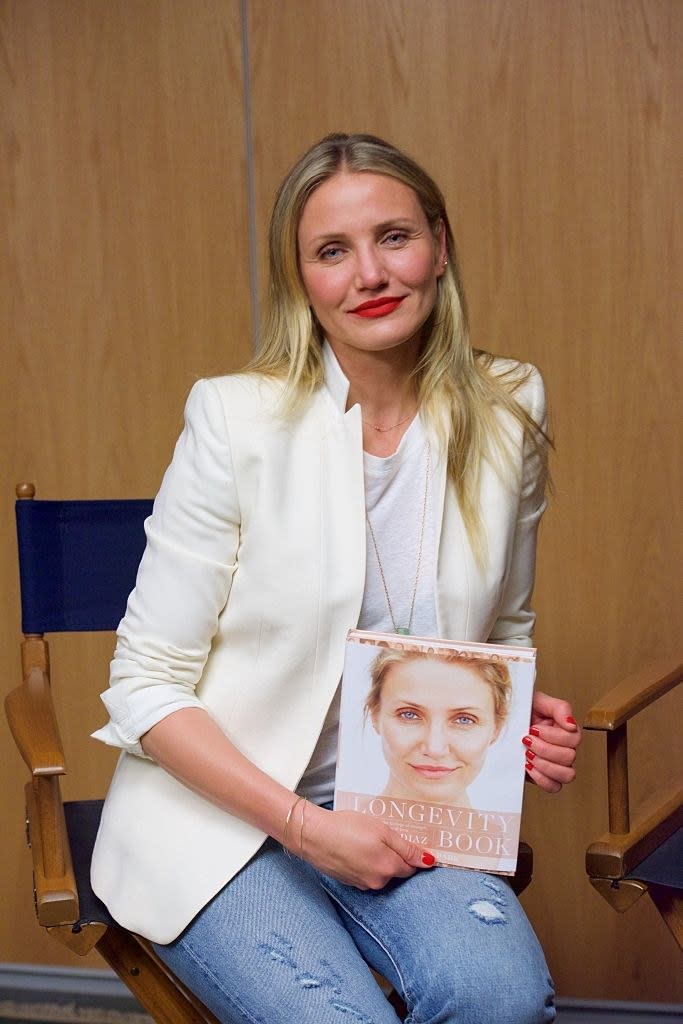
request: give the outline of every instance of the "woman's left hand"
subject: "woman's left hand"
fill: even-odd
[[[522,740],[526,750],[526,772],[529,779],[547,792],[556,793],[576,777],[574,766],[577,748],[581,740],[581,730],[573,716],[571,705],[565,701],[537,691],[534,695],[529,733]]]

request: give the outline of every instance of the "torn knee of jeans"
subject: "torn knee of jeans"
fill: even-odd
[[[341,995],[343,982],[340,975],[334,966],[326,960],[322,959],[318,962],[325,977],[325,983],[331,990],[333,994],[337,996]]]
[[[482,899],[471,901],[468,905],[469,912],[479,920],[487,924],[503,924],[506,920],[503,911],[493,902],[489,900]]]
[[[359,1024],[373,1024],[373,1018],[355,1008],[349,1004],[334,1001],[330,1001],[330,1005],[341,1013],[347,1015],[351,1021],[356,1021],[361,1023]]]
[[[276,933],[272,936],[272,943],[261,942],[258,947],[275,962],[288,967],[295,972],[295,977],[302,989],[307,990],[323,988],[330,989],[334,996],[341,996],[340,977],[331,964],[324,960],[319,963],[320,970],[319,975],[311,971],[299,970],[300,966],[293,955],[293,944],[283,936]],[[352,1007],[345,1008],[345,1012],[355,1012]]]
[[[501,907],[506,905],[506,901],[504,893],[505,891],[502,886],[491,878],[484,877],[482,880],[482,884],[489,892],[488,900]]]
[[[299,973],[296,978],[302,988],[308,989],[321,988],[322,983],[319,979],[308,973]]]
[[[297,963],[292,956],[293,947],[291,943],[282,936],[277,934],[273,934],[273,944],[265,943],[260,943],[259,948],[269,955],[272,960],[285,965],[293,969],[297,968]]]

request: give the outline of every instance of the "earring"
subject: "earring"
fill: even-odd
[[[448,264],[448,258],[444,258],[443,261],[443,265],[445,268]]]

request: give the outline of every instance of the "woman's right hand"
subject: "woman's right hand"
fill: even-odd
[[[302,856],[322,872],[361,889],[381,889],[392,877],[408,877],[418,869],[431,866],[431,855],[421,847],[405,840],[388,826],[354,811],[329,811],[303,800],[259,769],[235,747],[204,709],[182,708],[172,713],[151,728],[141,739],[143,750],[186,786],[222,808],[283,842],[293,854]]]
[[[302,800],[297,807],[287,845],[292,853],[301,856],[319,870],[341,882],[363,889],[380,890],[394,877],[404,878],[411,876],[417,870],[431,867],[434,863],[434,857],[421,846],[404,839],[397,832],[381,822],[364,816],[354,811],[331,811]]]

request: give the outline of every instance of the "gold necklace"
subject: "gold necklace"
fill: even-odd
[[[412,413],[393,425],[388,427],[383,427],[375,425],[364,419],[362,420],[363,424],[368,426],[380,433],[388,432],[392,430],[414,418],[415,413]]]
[[[422,512],[419,535],[416,571],[413,585],[411,601],[408,619],[406,626],[397,626],[385,576],[374,531],[366,507],[366,518],[378,566],[393,630],[398,635],[410,635],[415,603],[421,568],[428,496],[431,461],[431,450],[428,441],[426,447],[427,456],[426,460],[425,483]]]

